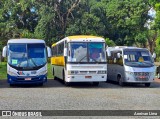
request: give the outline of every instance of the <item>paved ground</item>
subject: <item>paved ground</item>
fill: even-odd
[[[43,86],[18,86],[10,87],[6,82],[6,80],[0,80],[0,110],[160,110],[160,79],[156,79],[151,85],[151,87],[147,88],[143,84],[135,85],[131,84],[124,87],[119,86],[117,83],[113,82],[106,83],[102,83],[97,87],[93,86],[89,83],[74,83],[69,87],[64,86],[63,83],[58,80],[50,80]],[[133,117],[129,117],[132,119]]]

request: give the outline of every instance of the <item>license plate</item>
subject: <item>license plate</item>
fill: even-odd
[[[92,76],[85,76],[85,78],[92,78]]]
[[[145,79],[147,77],[143,76],[138,77],[141,79]]]
[[[25,78],[25,80],[31,80],[31,78]]]

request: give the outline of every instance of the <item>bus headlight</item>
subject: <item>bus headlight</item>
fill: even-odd
[[[103,70],[99,71],[98,70],[98,74],[106,74],[107,71]]]
[[[12,76],[17,76],[17,74],[11,71],[8,71],[8,74]]]
[[[68,72],[68,76],[69,75],[75,74],[75,71],[73,71],[69,70]]]
[[[40,72],[39,75],[46,75],[47,74],[47,70]]]
[[[126,74],[133,75],[134,75],[134,73],[129,71],[126,71]]]

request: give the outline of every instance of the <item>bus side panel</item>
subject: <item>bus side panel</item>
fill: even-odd
[[[63,79],[63,70],[65,65],[65,61],[64,56],[54,56],[51,58],[52,70],[54,70],[53,73],[54,71],[54,76],[60,79]]]
[[[107,76],[108,80],[117,81],[117,77],[119,73],[120,74],[123,80],[125,78],[124,71],[124,67],[120,65],[114,64],[108,64],[107,67],[108,75],[107,73],[108,78]]]
[[[53,65],[54,75],[56,77],[63,80],[63,72],[64,66]]]

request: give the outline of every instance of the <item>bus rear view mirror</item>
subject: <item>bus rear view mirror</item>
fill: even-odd
[[[117,53],[117,57],[118,59],[122,56],[121,55],[120,53]]]
[[[52,55],[50,47],[47,46],[47,49],[48,57],[51,57],[52,56],[51,53]]]
[[[64,56],[67,56],[67,48],[64,48]]]
[[[155,59],[156,57],[156,53],[153,53],[152,57]]]
[[[107,56],[110,57],[111,56],[111,52],[108,47],[106,51],[107,52]]]
[[[3,57],[7,57],[7,47],[5,45],[3,48],[3,51],[2,55]]]

